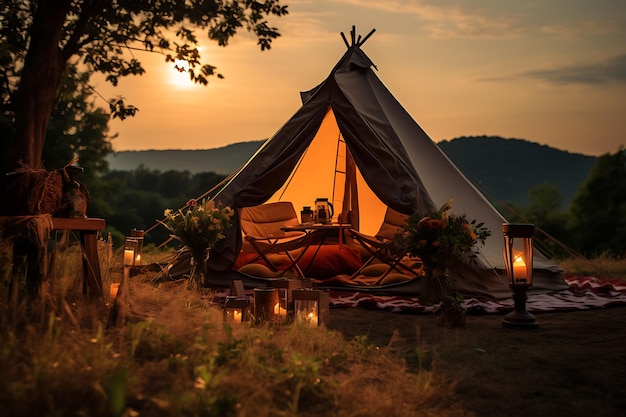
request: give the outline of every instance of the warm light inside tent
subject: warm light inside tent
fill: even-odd
[[[338,216],[342,211],[346,178],[346,159],[348,151],[332,111],[330,107],[315,137],[297,165],[291,176],[279,190],[270,198],[269,202],[280,201],[291,201],[298,212],[307,206],[313,206],[316,198],[323,197],[328,197],[334,208],[334,214],[333,221],[337,221]],[[356,176],[359,214],[359,230],[364,233],[374,235],[378,230],[383,220],[386,207],[371,190],[357,168]]]

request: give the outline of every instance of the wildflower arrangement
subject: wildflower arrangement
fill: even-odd
[[[229,206],[223,207],[220,204],[216,206],[213,200],[205,200],[198,202],[195,200],[189,200],[183,209],[179,209],[175,211],[169,209],[165,210],[164,214],[165,218],[162,222],[167,229],[171,232],[171,236],[178,240],[190,250],[195,257],[200,256],[206,256],[208,250],[210,250],[217,242],[225,237],[224,230],[231,226],[230,220],[233,214],[233,210]]]
[[[484,225],[484,223],[479,223],[475,220],[469,221],[465,215],[458,216],[450,213],[452,201],[451,199],[436,212],[423,216],[416,212],[409,216],[407,225],[399,236],[396,243],[402,251],[414,256],[420,257],[426,270],[431,269],[447,270],[453,265],[459,263],[464,255],[468,255],[474,262],[477,252],[473,249],[477,243],[484,244],[485,240],[491,233]]]
[[[491,233],[483,224],[475,220],[469,221],[465,215],[458,216],[450,213],[452,201],[451,199],[436,212],[423,216],[417,212],[410,215],[406,225],[395,241],[396,249],[413,256],[420,257],[424,265],[425,276],[421,280],[419,302],[425,305],[441,304],[439,312],[464,315],[465,311],[460,303],[461,297],[456,291],[448,279],[448,272],[453,265],[458,265],[464,256],[469,256],[470,261],[475,261],[477,253],[474,248],[477,243],[484,244],[486,239]]]

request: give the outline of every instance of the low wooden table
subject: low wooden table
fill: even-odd
[[[97,232],[101,231],[105,228],[106,224],[105,220],[100,218],[56,218],[52,217],[53,230],[63,230],[78,231],[80,234],[80,241],[84,255],[83,260],[84,291],[88,296],[103,297],[103,288],[97,246]]]
[[[292,263],[303,277],[305,276],[297,265],[297,263],[310,247],[315,246],[315,250],[311,259],[311,264],[324,244],[337,232],[337,242],[340,249],[344,243],[344,230],[348,230],[352,226],[348,223],[303,223],[303,224],[283,226],[281,229],[286,232],[295,231],[304,232],[312,236],[296,259],[292,259]]]
[[[318,243],[318,245],[322,245],[333,233],[337,233],[338,242],[340,246],[344,243],[344,239],[343,232],[351,227],[351,224],[347,223],[305,223],[303,224],[283,226],[282,229],[286,232],[293,231],[297,231],[309,233],[317,233],[322,234],[322,237]]]

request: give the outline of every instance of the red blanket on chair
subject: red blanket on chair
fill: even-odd
[[[290,254],[293,258],[298,260],[297,264],[306,276],[312,278],[323,279],[345,274],[351,274],[358,270],[361,265],[361,260],[360,253],[355,249],[346,245],[323,245],[319,246],[310,246],[303,254],[299,251],[294,251]],[[253,253],[241,252],[233,268],[238,270],[252,261],[256,263],[268,266],[263,260],[253,260],[258,256]],[[288,256],[284,254],[272,254],[267,257],[280,271],[290,266],[290,261]]]

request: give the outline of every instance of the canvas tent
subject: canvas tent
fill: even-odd
[[[345,43],[348,49],[323,82],[311,90],[301,94],[303,105],[230,179],[212,198],[236,210],[273,201],[291,201],[296,209],[312,204],[316,197],[327,197],[332,200],[336,214],[349,215],[354,228],[372,235],[380,225],[387,206],[407,215],[417,208],[424,212],[434,211],[450,199],[454,199],[452,209],[455,214],[465,214],[471,219],[482,221],[492,232],[481,252],[477,266],[468,266],[461,271],[455,271],[457,287],[461,293],[500,298],[511,296],[504,272],[502,226],[505,220],[476,188],[462,174],[399,103],[374,73],[374,64],[361,49],[364,40],[354,42],[354,32],[352,44]],[[211,283],[228,286],[231,279],[242,279],[232,268],[241,248],[241,232],[236,214],[233,226],[212,253],[208,264]],[[568,287],[560,275],[560,268],[537,252],[534,259],[534,289],[554,289]],[[400,286],[379,290],[403,292]]]

